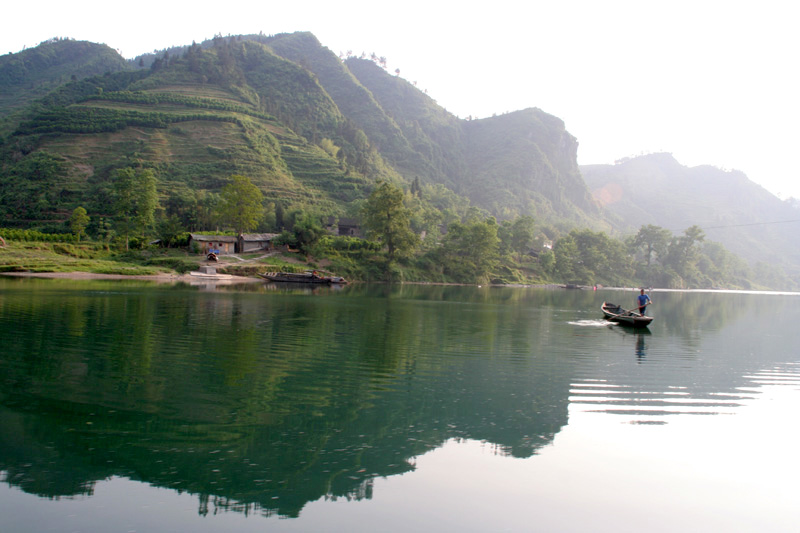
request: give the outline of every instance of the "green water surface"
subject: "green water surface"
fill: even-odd
[[[800,294],[653,292],[653,326],[642,332],[605,324],[598,309],[604,300],[632,306],[637,291],[569,291],[561,289],[417,286],[352,286],[339,289],[270,286],[202,287],[125,282],[0,279],[0,481],[0,531],[561,531],[794,530],[800,518],[799,464],[792,442],[800,403]]]

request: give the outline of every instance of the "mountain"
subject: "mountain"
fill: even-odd
[[[0,108],[3,118],[0,124],[0,133],[7,134],[13,123],[8,116],[58,87],[72,80],[133,69],[116,51],[105,45],[67,39],[51,39],[34,48],[24,50],[16,54],[7,54],[0,57]]]
[[[277,55],[262,43],[219,39],[209,47],[191,46],[182,57],[157,58],[150,68],[106,74],[68,82],[28,107],[3,145],[2,208],[7,223],[22,225],[61,220],[78,204],[95,214],[108,213],[113,173],[119,167],[142,165],[156,170],[162,204],[184,213],[196,210],[234,174],[245,174],[272,200],[286,207],[313,206],[330,215],[346,214],[346,205],[363,195],[376,179],[399,180],[399,176],[384,163],[363,134],[344,117],[311,72]],[[211,220],[196,222],[209,227]]]
[[[247,175],[276,206],[276,212],[300,208],[338,216],[352,216],[378,180],[443,186],[502,219],[528,213],[547,223],[587,224],[597,220],[598,210],[580,177],[576,162],[577,143],[560,120],[535,108],[481,120],[464,121],[450,114],[413,85],[364,58],[340,59],[308,32],[223,37],[140,57],[128,63],[107,46],[66,40],[52,41],[4,58],[0,66],[6,90],[0,105],[6,133],[0,146],[0,214],[8,225],[54,227],[80,204],[96,215],[108,213],[114,171],[125,166],[151,167],[158,176],[161,205],[191,226],[208,226],[212,220],[191,214],[209,211],[214,195],[233,173]]]
[[[390,75],[371,61],[351,57],[346,64],[363,85],[369,89],[383,109],[400,128],[415,152],[400,160],[392,160],[405,176],[421,175],[465,195],[475,204],[502,218],[508,218],[524,214],[536,215],[540,220],[569,219],[574,223],[595,225],[598,211],[582,178],[577,163],[577,140],[566,131],[563,121],[538,109],[530,109],[479,120],[461,120],[444,110],[429,97],[401,78]]]
[[[567,218],[569,213],[575,213],[572,220],[582,226],[596,227],[600,222],[599,211],[581,175],[577,162],[578,141],[566,131],[563,121],[538,109],[529,109],[487,119],[471,121],[466,124],[468,164],[470,172],[464,179],[464,189],[468,197],[489,208],[493,212],[509,216],[534,212],[541,220]]]
[[[283,226],[283,215],[299,209],[329,216],[354,217],[378,181],[390,181],[405,187],[418,183],[465,214],[470,204],[503,220],[530,214],[541,227],[556,228],[555,236],[578,226],[630,235],[647,223],[679,232],[695,224],[703,228],[707,237],[752,262],[778,265],[800,280],[800,244],[793,224],[776,222],[797,219],[797,209],[754,184],[741,172],[727,172],[708,166],[686,168],[668,154],[654,154],[609,165],[577,166],[578,143],[561,120],[535,107],[478,120],[463,120],[451,114],[411,83],[384,70],[378,57],[338,57],[307,31],[287,34],[220,37],[126,60],[108,46],[60,38],[0,59],[0,215],[3,225],[64,231],[64,222],[77,205],[87,209],[98,229],[111,212],[115,171],[139,165],[155,171],[164,218],[176,217],[185,229],[208,229],[216,226],[214,214],[219,191],[234,173],[246,176],[261,189],[273,209],[262,230]]]
[[[623,160],[614,165],[597,165],[581,166],[582,175],[597,200],[609,214],[608,218],[621,233],[635,233],[642,225],[651,224],[667,228],[678,234],[692,225],[700,226],[708,239],[722,244],[731,251],[752,263],[763,262],[781,266],[796,279],[800,272],[800,252],[799,211],[790,203],[782,201],[762,187],[752,182],[741,171],[726,171],[710,166],[687,167],[680,164],[671,154],[659,153]]]

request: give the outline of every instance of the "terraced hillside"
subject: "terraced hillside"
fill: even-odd
[[[103,75],[59,77],[54,90],[19,110],[0,146],[0,214],[5,224],[64,230],[63,223],[73,208],[83,206],[93,215],[109,215],[115,170],[135,165],[155,171],[164,219],[176,214],[185,227],[214,226],[214,221],[201,213],[212,211],[220,190],[233,174],[243,174],[259,187],[276,212],[299,209],[327,216],[353,216],[378,181],[386,180],[408,187],[443,187],[461,198],[456,204],[470,204],[504,220],[528,214],[558,225],[597,224],[597,210],[577,172],[575,139],[568,134],[562,121],[536,109],[470,122],[453,116],[413,85],[366,59],[337,57],[308,32],[288,34],[217,37],[209,41],[141,57]],[[94,65],[98,58],[87,54],[83,62]],[[87,72],[79,65],[74,65],[75,72]]]
[[[232,174],[246,175],[271,200],[286,208],[306,206],[331,215],[344,215],[350,201],[363,197],[377,178],[398,179],[366,142],[350,143],[348,137],[358,140],[359,130],[348,123],[310,73],[273,54],[263,45],[250,42],[242,46],[194,51],[198,65],[193,71],[191,55],[155,71],[110,75],[71,82],[39,102],[26,119],[19,122],[5,145],[5,177],[0,184],[7,223],[61,221],[79,203],[96,215],[109,212],[113,170],[126,166],[146,166],[157,173],[162,206],[190,203],[219,190]],[[224,67],[226,54],[246,56],[235,61],[239,70],[249,65],[253,70],[241,70],[241,78],[254,84],[210,83],[214,70]],[[307,113],[296,112],[307,104]],[[39,179],[30,180],[31,172]]]

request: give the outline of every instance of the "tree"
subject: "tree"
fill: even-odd
[[[221,196],[220,211],[222,220],[232,226],[238,235],[257,227],[264,213],[262,192],[247,177],[239,175],[233,175],[230,182],[221,189]]]
[[[157,227],[158,235],[161,241],[162,246],[170,247],[175,246],[175,243],[179,241],[179,237],[184,233],[184,226],[176,215],[170,215],[160,221]]]
[[[132,231],[143,235],[149,227],[153,225],[155,211],[158,205],[158,199],[156,187],[156,177],[151,169],[136,169],[128,167],[117,170],[114,183],[115,201],[115,214],[125,236],[126,252],[129,248],[129,239]]]
[[[572,282],[575,275],[575,269],[579,260],[579,254],[576,242],[572,235],[568,235],[556,241],[553,248],[553,252],[555,261],[554,270],[561,280],[565,282]]]
[[[527,215],[523,215],[514,220],[511,227],[511,246],[512,250],[518,253],[523,253],[527,251],[534,239],[535,223],[534,219]]]
[[[435,246],[439,243],[440,229],[443,219],[443,213],[432,205],[427,199],[422,197],[421,188],[419,194],[414,194],[414,186],[412,182],[411,190],[405,195],[405,204],[410,213],[410,224],[413,232],[420,236],[421,245]]]
[[[473,219],[466,223],[455,223],[450,225],[443,239],[440,254],[442,264],[445,272],[455,280],[463,282],[477,282],[481,280],[485,280],[497,264],[500,240],[498,236],[498,225],[492,216],[485,220]]]
[[[500,253],[504,256],[510,254],[512,251],[512,247],[513,231],[512,222],[508,220],[504,220],[498,228],[498,237],[500,242],[499,249]]]
[[[666,255],[672,234],[669,230],[653,225],[642,226],[634,238],[633,242],[633,246],[644,251],[646,266],[650,268],[653,255],[655,253],[659,260],[663,259]]]
[[[165,214],[165,218],[174,218],[178,220],[182,227],[191,231],[196,231],[198,228],[198,223],[200,212],[198,201],[198,191],[192,190],[187,187],[182,187],[173,190],[165,202],[164,208]]]
[[[387,182],[382,182],[372,193],[368,199],[362,211],[363,223],[367,231],[367,236],[381,241],[387,248],[387,259],[390,264],[400,255],[411,252],[417,245],[419,241],[418,236],[411,230],[410,223],[411,216],[410,212],[405,206],[403,201],[404,197],[403,191],[398,187]]]
[[[70,228],[73,234],[75,234],[79,242],[81,237],[81,235],[85,233],[86,228],[90,222],[90,218],[87,214],[86,208],[80,207],[76,207],[73,211],[69,220]]]
[[[670,243],[667,254],[666,265],[671,267],[686,281],[690,281],[697,271],[695,264],[700,242],[704,241],[705,236],[702,230],[699,226],[694,225],[684,231],[684,235],[678,237],[674,237]]]
[[[197,201],[197,229],[205,229],[218,228],[220,216],[219,209],[221,201],[219,193],[200,190],[196,191]]]
[[[420,197],[422,192],[420,181],[418,176],[416,176],[412,182],[410,190],[412,195],[416,197]]]
[[[546,250],[541,252],[539,256],[539,262],[543,271],[547,274],[552,273],[556,261],[555,256],[552,250]]]
[[[298,247],[307,255],[312,247],[320,238],[325,232],[320,222],[319,218],[309,213],[303,213],[296,218],[293,228],[294,237]]]
[[[603,232],[594,232],[588,230],[573,230],[569,235],[574,239],[579,255],[578,261],[574,268],[578,281],[584,283],[602,283],[616,285],[622,285],[633,276],[634,272],[631,259],[621,241],[611,238]]]
[[[616,285],[623,285],[631,279],[634,274],[631,257],[627,253],[625,246],[621,241],[611,238],[603,232],[595,232],[587,230],[573,230],[566,236],[559,239],[555,244],[553,250],[555,258],[555,273],[563,282],[582,283],[602,283]]]

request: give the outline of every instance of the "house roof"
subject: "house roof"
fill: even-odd
[[[242,236],[245,241],[270,241],[279,236],[281,234],[273,233],[259,233],[255,234],[243,234]]]
[[[203,242],[227,242],[234,243],[238,241],[237,237],[229,235],[210,235],[191,233],[190,236],[192,240]]]
[[[238,238],[236,236],[228,235],[211,235],[192,233],[190,235],[193,240],[203,242],[228,242],[233,243],[238,242]],[[242,237],[245,242],[259,242],[270,241],[279,236],[279,234],[273,233],[256,233],[254,234],[243,234]]]

